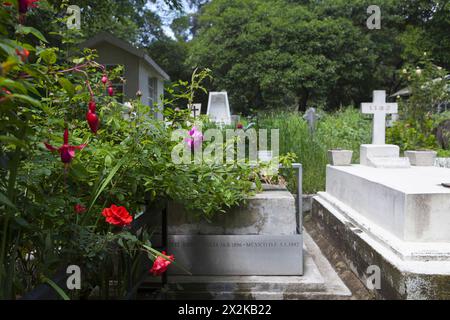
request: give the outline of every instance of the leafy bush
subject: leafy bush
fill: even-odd
[[[108,74],[105,67],[95,63],[95,52],[84,50],[81,57],[71,55],[74,50],[47,47],[45,37],[37,30],[17,23],[18,16],[15,6],[0,6],[0,63],[0,298],[14,298],[45,282],[51,284],[49,277],[66,264],[83,264],[84,288],[90,289],[99,285],[102,296],[109,297],[109,280],[117,280],[117,296],[124,296],[129,288],[128,284],[136,279],[143,251],[155,262],[161,254],[152,248],[147,233],[131,234],[128,224],[131,218],[137,218],[144,210],[159,209],[169,200],[179,201],[199,215],[208,217],[229,207],[242,203],[251,191],[255,173],[249,166],[222,166],[194,164],[176,165],[172,162],[171,151],[178,142],[172,140],[172,132],[177,129],[190,129],[197,119],[192,119],[188,114],[169,125],[154,118],[155,107],[142,105],[138,98],[126,108],[116,100],[108,86],[117,72],[113,70]],[[192,101],[195,90],[202,90],[200,82],[207,77],[207,71],[194,74],[191,83],[180,82],[169,89],[170,99],[163,102],[169,106],[180,100]],[[102,217],[102,212],[114,204],[127,208],[125,224],[117,224]],[[68,44],[73,43],[73,36],[61,31],[61,42]],[[167,109],[166,119],[179,117],[173,110]]]
[[[280,154],[286,154],[293,151],[297,156],[297,161],[303,164],[303,193],[314,193],[325,189],[325,172],[328,161],[327,152],[329,149],[342,148],[353,150],[355,163],[359,160],[359,149],[361,144],[366,143],[370,143],[371,137],[371,121],[368,120],[356,109],[350,107],[342,110],[335,113],[329,114],[321,112],[315,132],[311,136],[307,122],[303,118],[301,113],[280,111],[264,113],[259,114],[257,120],[259,128],[280,130]],[[290,185],[292,190],[295,190],[295,184],[292,176]]]
[[[402,151],[410,150],[427,149],[436,150],[442,155],[443,153],[438,144],[434,133],[440,123],[449,118],[448,113],[439,113],[441,108],[450,103],[450,89],[448,81],[444,80],[447,74],[446,70],[433,64],[426,54],[425,54],[418,66],[409,66],[399,72],[407,84],[410,95],[406,98],[398,97],[399,109],[401,120],[396,122],[393,127],[387,129],[387,142],[400,146]]]

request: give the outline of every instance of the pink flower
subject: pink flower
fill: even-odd
[[[82,150],[86,145],[87,144],[78,145],[80,146],[75,146],[69,145],[68,141],[69,137],[68,129],[66,128],[64,132],[64,143],[61,147],[57,148],[56,148],[49,144],[44,142],[45,145],[48,150],[53,151],[51,152],[57,151],[60,153],[61,161],[65,164],[69,164],[75,156],[75,150]]]
[[[96,105],[95,101],[91,100],[89,103],[88,111],[86,115],[86,119],[91,130],[94,134],[96,134],[98,130],[99,126],[99,118],[97,114],[96,113]]]
[[[196,148],[200,146],[202,143],[203,139],[203,135],[201,131],[200,131],[194,126],[189,132],[190,137],[186,138],[185,141],[186,142],[188,147],[192,149],[192,148]]]
[[[108,89],[108,94],[109,96],[113,96],[114,94],[114,90],[112,86],[109,86]]]

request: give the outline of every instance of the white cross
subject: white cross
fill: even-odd
[[[190,106],[188,106],[191,111],[191,116],[195,118],[201,114],[201,104],[193,104]]]
[[[386,103],[386,91],[382,90],[375,90],[373,93],[373,102],[369,103],[362,103],[361,105],[362,113],[367,114],[374,114],[373,129],[373,139],[372,144],[376,144],[381,145],[385,144],[385,136],[386,118],[386,114],[398,113],[398,103]]]

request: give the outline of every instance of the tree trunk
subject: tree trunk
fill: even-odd
[[[308,90],[304,88],[302,88],[301,92],[298,98],[298,111],[301,112],[305,112],[307,107],[307,104],[309,99],[309,95],[310,95]]]

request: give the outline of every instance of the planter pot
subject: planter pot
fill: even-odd
[[[349,150],[329,150],[328,153],[329,161],[331,165],[336,166],[346,166],[351,165],[353,151]]]
[[[434,166],[436,160],[437,152],[433,151],[405,151],[405,156],[409,158],[411,165],[416,166]]]

